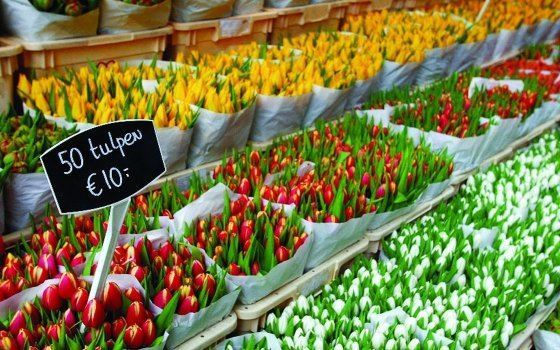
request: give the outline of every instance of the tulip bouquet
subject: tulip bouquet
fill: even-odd
[[[28,112],[21,117],[16,116],[14,111],[10,110],[5,114],[0,114],[0,168],[11,168],[11,172],[22,174],[38,172],[43,171],[41,162],[39,160],[40,155],[57,143],[71,135],[75,130],[68,130],[47,122],[42,114],[33,119]]]
[[[69,16],[79,16],[92,10],[98,8],[98,0],[72,0],[68,1],[60,0],[30,0],[30,3],[38,10],[43,12],[47,12]]]
[[[130,349],[149,348],[165,343],[165,332],[170,324],[171,307],[176,305],[176,301],[156,316],[149,309],[145,301],[142,288],[132,280],[111,276],[101,298],[88,300],[90,279],[80,279],[70,272],[65,272],[59,278],[48,281],[16,301],[20,306],[14,309],[11,303],[1,320],[6,330],[1,331],[0,342],[5,349],[50,348],[72,349],[95,348],[126,348]],[[84,328],[79,327],[83,324]]]
[[[560,211],[556,203],[560,178],[557,174],[559,166],[557,145],[560,135],[557,131],[539,140],[537,144],[507,163],[492,167],[488,172],[471,177],[460,193],[452,202],[395,233],[383,248],[381,262],[359,258],[351,269],[347,270],[317,296],[300,297],[282,310],[278,310],[267,318],[266,330],[276,335],[287,349],[321,348],[330,345],[337,348],[412,348],[506,348],[517,333],[526,327],[527,320],[533,315],[554,306],[560,287],[560,276],[556,268],[559,259],[554,252],[558,248],[552,239],[558,228]],[[419,333],[426,336],[420,344],[413,340]],[[390,315],[396,315],[397,323],[386,322]]]
[[[271,203],[266,204],[257,196],[251,199],[243,195],[232,201],[226,192],[222,214],[212,215],[206,218],[202,217],[191,224],[184,227],[183,239],[190,244],[194,245],[205,251],[220,267],[226,268],[229,274],[234,276],[257,275],[265,275],[277,265],[290,259],[306,241],[309,236],[303,230],[297,218],[293,215],[289,215],[281,208],[274,209]]]
[[[90,66],[82,68],[77,71],[70,70],[63,75],[46,77],[34,80],[30,83],[25,76],[21,75],[18,84],[18,92],[28,108],[34,109],[54,118],[60,118],[68,122],[89,123],[98,125],[113,121],[127,119],[153,119],[157,128],[172,127],[179,127],[182,131],[191,128],[197,116],[186,103],[176,103],[174,96],[170,90],[162,88],[154,92],[144,93],[142,86],[142,79],[144,74],[156,74],[143,71],[137,68],[121,70],[118,64],[97,67],[91,64]]]
[[[560,19],[558,12],[559,7],[556,2],[549,0],[532,0],[520,2],[496,2],[489,5],[479,24],[487,29],[489,33],[499,32],[501,29],[514,30],[523,25],[533,25],[544,19],[555,21]],[[452,4],[437,6],[433,10],[451,13],[463,17],[473,23],[485,2],[481,0],[476,1],[460,1]]]
[[[350,16],[343,27],[344,30],[368,36],[372,40],[378,43],[386,59],[399,63],[420,62],[424,59],[424,55],[427,50],[446,47],[458,42],[473,42],[482,40],[486,35],[484,28],[476,25],[470,26],[450,16],[439,13],[432,14],[421,12],[395,11],[391,12],[385,10],[378,12],[373,12],[366,15],[358,15]]]
[[[251,59],[254,60],[269,60],[278,62],[281,61],[288,61],[296,59],[300,56],[301,52],[286,46],[277,46],[264,44],[260,44],[256,42],[252,42],[249,44],[241,45],[229,51],[228,54],[231,56]]]

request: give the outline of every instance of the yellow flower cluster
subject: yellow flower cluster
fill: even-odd
[[[142,69],[130,69],[122,70],[120,66],[116,65],[96,67],[84,67],[76,71],[71,70],[63,75],[52,76],[36,79],[30,82],[25,75],[21,75],[18,84],[18,94],[29,108],[37,109],[47,115],[61,118],[73,122],[92,123],[97,125],[124,119],[153,119],[157,127],[178,127],[184,130],[192,126],[196,118],[189,105],[184,103],[177,103],[170,92],[164,89],[149,93],[145,93],[142,88]]]
[[[522,25],[533,25],[544,19],[555,21],[560,19],[560,2],[556,0],[515,0],[511,1],[491,1],[483,16],[478,24],[483,27],[487,28],[490,33],[498,32],[501,29],[514,30],[518,28]],[[484,3],[484,0],[460,0],[452,4],[437,6],[433,10],[451,13],[463,17],[469,21],[474,22]]]
[[[301,53],[288,47],[263,44],[260,44],[253,42],[245,45],[241,45],[229,51],[229,55],[235,57],[239,57],[253,59],[267,60],[284,61],[292,60],[298,57]]]
[[[384,54],[386,59],[400,63],[413,62],[421,62],[425,57],[425,52],[432,49],[447,47],[458,42],[473,42],[483,40],[486,36],[486,30],[482,27],[468,24],[455,17],[442,13],[428,13],[417,11],[413,12],[407,11],[388,11],[384,10],[379,12],[372,12],[365,15],[350,16],[344,25],[343,30],[367,36],[371,41],[375,42]]]

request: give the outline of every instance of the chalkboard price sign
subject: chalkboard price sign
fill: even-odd
[[[137,193],[166,171],[153,123],[149,120],[128,120],[105,124],[78,133],[51,148],[40,157],[53,192],[60,213],[65,214],[81,212],[106,207],[126,199]]]

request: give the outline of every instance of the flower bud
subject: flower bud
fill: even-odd
[[[93,328],[98,328],[103,323],[105,316],[105,308],[102,302],[96,299],[91,299],[86,305],[82,314],[82,321],[86,327]]]
[[[41,304],[48,310],[54,311],[59,309],[62,305],[62,300],[59,293],[59,287],[56,285],[50,285],[44,290],[42,295]]]

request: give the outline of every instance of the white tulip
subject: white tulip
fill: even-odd
[[[336,314],[340,314],[345,305],[344,301],[338,299],[333,303],[332,307]]]

